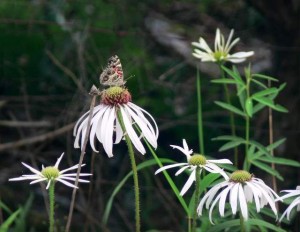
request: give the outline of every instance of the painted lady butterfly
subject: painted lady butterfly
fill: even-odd
[[[116,54],[108,59],[108,64],[106,68],[103,71],[100,76],[100,82],[102,85],[109,86],[121,86],[125,84],[126,82],[125,80],[124,82],[122,66],[119,58]]]

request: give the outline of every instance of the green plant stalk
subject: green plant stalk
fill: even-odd
[[[245,153],[246,167],[246,171],[249,171],[250,167],[248,153],[249,146],[249,142],[250,126],[250,119],[248,115],[247,114],[245,121],[246,119],[245,132]]]
[[[197,91],[198,109],[198,114],[197,112],[198,120],[198,132],[200,149],[201,154],[205,155],[204,142],[203,124],[202,103],[201,88],[201,82],[199,68],[197,68]]]
[[[197,224],[197,206],[199,201],[200,195],[200,167],[197,167],[196,169],[195,176],[196,174],[195,179],[195,196],[194,194],[195,198],[194,203],[195,204],[193,218],[193,223],[192,232],[196,232]]]
[[[119,110],[117,112],[118,119],[120,123],[122,129],[125,135],[125,140],[127,145],[130,158],[131,162],[132,169],[134,182],[135,203],[135,220],[136,232],[140,232],[141,225],[140,216],[140,205],[139,190],[138,175],[137,170],[137,166],[135,161],[134,152],[131,140],[126,132],[125,126],[123,121],[122,116]]]
[[[245,155],[246,167],[246,171],[249,171],[250,167],[249,159],[248,154],[249,145],[250,129],[250,118],[248,114],[246,112],[245,121]],[[247,100],[250,96],[250,85],[251,79],[247,77],[247,81],[246,88]]]
[[[235,118],[233,112],[230,111],[229,114],[230,123],[231,133],[232,136],[236,136]],[[231,101],[228,86],[225,84],[223,84],[225,96],[226,103],[230,105],[231,105]],[[236,147],[234,147],[234,164],[237,168],[238,166],[238,148]],[[226,77],[224,71],[221,66],[223,64],[219,64],[219,68],[221,73],[222,78],[226,79]]]
[[[49,232],[54,232],[54,214],[55,198],[55,185],[54,180],[51,180],[51,183],[49,187]]]
[[[246,232],[245,231],[244,219],[241,213],[240,214],[240,229],[241,227],[240,231],[242,232]]]

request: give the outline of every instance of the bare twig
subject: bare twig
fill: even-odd
[[[71,123],[63,127],[48,133],[41,135],[33,137],[20,140],[16,142],[11,142],[3,144],[0,144],[0,151],[13,148],[20,147],[26,145],[44,141],[48,139],[51,139],[58,136],[59,135],[63,134],[72,129],[75,123]]]
[[[69,69],[62,64],[61,63],[49,50],[46,50],[46,53],[47,55],[54,64],[64,72],[67,76],[71,78],[74,83],[75,83],[78,88],[82,93],[86,94],[86,90],[85,90],[80,82],[77,78],[75,74]]]
[[[87,142],[88,140],[91,123],[92,116],[96,98],[97,95],[93,95],[90,106],[89,118],[88,119],[87,128],[84,140],[83,145],[81,148],[81,153],[78,166],[76,179],[75,182],[75,186],[78,186],[78,182],[79,176],[81,170],[81,166],[83,162],[83,160],[85,153]],[[72,197],[70,206],[68,218],[65,230],[65,232],[69,232],[72,219],[75,202],[76,194],[77,190],[78,189],[74,188],[72,193]]]
[[[0,122],[0,126],[9,127],[28,127],[32,128],[41,127],[48,127],[52,126],[51,122],[47,121],[15,121],[1,120]]]

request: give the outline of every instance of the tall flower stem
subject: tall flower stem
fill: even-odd
[[[248,114],[246,112],[245,121],[245,162],[246,166],[245,167],[248,172],[250,168],[248,153],[249,146],[250,128],[250,118]],[[247,74],[246,75],[246,89],[247,99],[249,99],[250,95],[250,90],[251,76]]]
[[[201,80],[199,70],[199,68],[197,68],[197,91],[198,109],[198,114],[197,112],[198,120],[198,133],[200,149],[201,154],[205,154],[204,143],[203,123],[202,106],[201,88]]]
[[[233,112],[230,111],[229,114],[230,123],[231,133],[232,136],[236,136],[235,118]],[[226,103],[230,105],[231,105],[231,102],[229,90],[227,85],[225,84],[223,84],[225,96]],[[234,147],[234,164],[237,168],[238,166],[238,148],[236,147]],[[226,77],[223,69],[222,68],[222,63],[220,63],[219,66],[221,74],[221,77],[225,79]]]
[[[54,232],[54,214],[55,198],[55,184],[54,180],[53,180],[50,185],[49,188],[49,232]]]
[[[244,219],[241,213],[240,214],[240,229],[241,227],[240,231],[242,232],[245,232],[245,228]]]
[[[135,218],[136,228],[136,232],[140,232],[141,225],[140,216],[140,206],[139,189],[138,176],[136,163],[132,143],[129,137],[126,133],[126,131],[124,123],[120,111],[117,112],[118,119],[120,123],[122,129],[125,135],[125,138],[128,149],[129,154],[131,162],[132,169],[134,182],[135,202]]]
[[[196,174],[195,179],[195,192],[194,197],[195,195],[194,204],[195,202],[194,210],[193,219],[193,223],[192,232],[196,232],[197,224],[197,207],[199,202],[200,194],[200,167],[197,167],[196,169],[195,176]]]
[[[94,85],[91,90],[90,94],[93,95],[90,106],[89,118],[88,118],[86,134],[85,135],[83,144],[78,165],[77,173],[75,182],[75,186],[78,186],[78,181],[81,169],[81,165],[82,165],[88,139],[91,125],[91,121],[93,113],[94,105],[95,107],[95,102],[97,94],[93,92]],[[70,205],[68,218],[65,230],[65,232],[69,232],[71,224],[72,219],[76,196],[77,188],[73,188],[71,203]]]

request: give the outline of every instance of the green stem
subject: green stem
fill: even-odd
[[[240,229],[241,227],[240,231],[242,232],[245,232],[245,228],[244,219],[241,213],[240,214]]]
[[[193,218],[193,223],[192,232],[196,232],[197,224],[197,208],[200,196],[200,167],[197,167],[196,169],[195,176],[196,174],[195,179],[195,195],[194,195],[195,197],[194,202],[195,204]]]
[[[231,134],[232,136],[236,136],[235,118],[233,112],[230,111],[229,114],[230,122]],[[225,84],[223,84],[225,96],[226,103],[230,105],[231,105],[231,101],[228,86]],[[237,168],[238,166],[238,148],[236,147],[234,147],[234,164]],[[221,64],[219,64],[219,67],[221,72],[222,78],[226,78],[224,71],[221,66]]]
[[[55,197],[55,190],[54,192],[55,186],[54,188],[55,184],[53,179],[49,187],[49,210],[50,208],[49,213],[49,232],[54,232],[54,213]]]
[[[126,134],[126,129],[123,121],[122,116],[119,110],[117,112],[118,119],[120,123],[122,129],[125,135],[125,138],[128,149],[129,154],[131,162],[132,169],[134,182],[135,202],[135,216],[136,228],[136,232],[140,232],[141,223],[140,220],[140,208],[139,189],[138,176],[136,163],[132,143],[127,133]]]
[[[248,115],[247,114],[246,118],[245,139],[246,140],[245,145],[245,157],[246,165],[246,169],[248,172],[250,168],[249,163],[248,151],[249,147],[249,142],[250,126],[250,119]]]
[[[191,217],[188,217],[188,232],[191,232],[192,228],[191,221]]]
[[[201,89],[201,81],[200,77],[199,68],[197,70],[197,91],[198,109],[198,115],[197,113],[198,119],[198,132],[200,149],[201,154],[205,155],[204,142],[203,124],[202,104]]]

